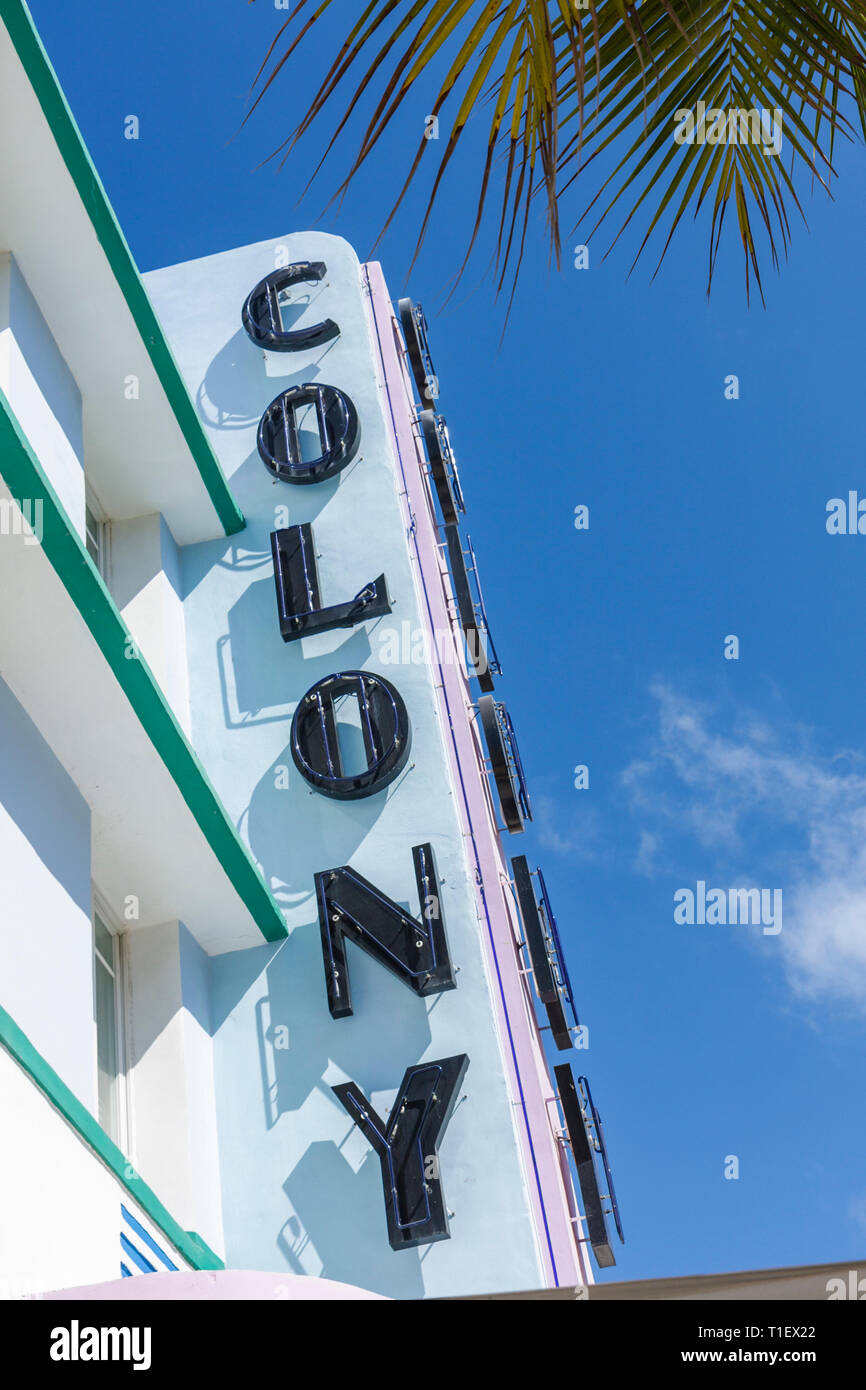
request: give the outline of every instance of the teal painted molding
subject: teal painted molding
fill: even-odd
[[[39,464],[4,393],[0,389],[0,473],[14,498],[43,502],[43,550],[87,626],[154,747],[175,782],[185,802],[230,881],[268,943],[284,939],[288,933],[282,913],[185,736],[152,673],[140,654],[130,660],[128,653],[133,640],[109,592]]]
[[[225,533],[233,534],[245,528],[244,517],[231,492],[201,424],[178,367],[154,311],[131,252],[45,50],[24,0],[0,0],[0,17],[4,23],[117,282],[123,294]]]
[[[63,1117],[70,1124],[99,1159],[106,1165],[137,1204],[155,1224],[180,1255],[196,1270],[222,1270],[226,1266],[198,1235],[183,1230],[90,1113],[35,1048],[5,1010],[0,1005],[0,1044],[24,1070]]]

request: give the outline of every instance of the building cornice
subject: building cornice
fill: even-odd
[[[6,1011],[0,1005],[0,1044],[27,1074],[60,1114],[75,1130],[95,1155],[108,1169],[175,1249],[194,1270],[209,1271],[225,1269],[224,1264],[199,1235],[184,1231],[87,1109],[40,1054]]]
[[[35,456],[4,393],[0,389],[0,473],[13,498],[42,503],[42,550],[96,643],[117,682],[225,874],[266,941],[274,942],[288,935],[281,910],[185,736],[159,686],[141,655],[130,661],[131,634]]]
[[[245,524],[244,517],[233,496],[201,424],[178,367],[150,301],[134,259],[24,0],[0,0],[0,16],[47,122],[55,142],[127,306],[222,527],[228,536],[242,530]]]

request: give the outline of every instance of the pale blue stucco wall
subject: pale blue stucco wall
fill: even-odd
[[[355,252],[341,239],[312,233],[287,237],[149,274],[147,286],[248,524],[236,538],[187,548],[182,559],[193,743],[286,910],[291,935],[286,943],[211,959],[211,1004],[227,1255],[233,1266],[317,1274],[405,1297],[538,1286],[541,1276],[481,947],[480,931],[430,670],[424,665],[382,665],[382,631],[421,622]],[[426,840],[434,844],[452,960],[459,969],[457,990],[423,1001],[350,946],[354,1018],[334,1022],[327,1009],[313,889],[313,873],[348,862],[415,913],[411,847]],[[385,1115],[408,1064],[461,1052],[471,1059],[466,1082],[440,1151],[444,1189],[452,1216],[451,1239],[420,1250],[393,1252],[388,1244],[379,1163],[332,1095],[330,1085],[352,1078]],[[340,804],[311,791],[293,766],[287,744],[295,703],[316,680],[339,669],[377,669],[399,687],[414,726],[411,765],[387,792],[363,801]],[[359,456],[338,479],[311,488],[275,483],[255,451],[256,428],[266,405],[287,386],[307,381],[330,383],[348,391],[359,412],[363,436]],[[383,570],[395,603],[392,618],[286,645],[278,631],[268,535],[275,525],[313,522],[325,603],[347,599]],[[270,369],[241,329],[240,312],[249,289],[275,266],[278,246],[289,260],[325,260],[329,271],[303,321],[334,317],[343,329],[340,338],[308,353],[271,359]]]

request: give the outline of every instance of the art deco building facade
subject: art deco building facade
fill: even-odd
[[[601,1130],[580,1066],[578,1018],[544,882],[520,853],[519,833],[532,812],[466,529],[465,505],[443,414],[459,375],[431,362],[422,311],[409,300],[393,306],[379,264],[361,264],[346,241],[319,233],[290,234],[140,277],[23,4],[0,0],[0,868],[6,893],[0,935],[0,1292],[38,1293],[159,1275],[184,1297],[197,1270],[256,1271],[308,1296],[345,1286],[404,1299],[590,1284],[593,1264],[613,1264],[611,1190]]]

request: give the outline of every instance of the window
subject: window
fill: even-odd
[[[123,1081],[122,1004],[120,957],[120,937],[106,923],[104,913],[95,909],[93,919],[94,961],[94,991],[97,1046],[98,1118],[100,1125],[119,1146],[124,1147],[125,1137]]]
[[[102,576],[107,580],[108,564],[108,527],[105,517],[104,510],[88,484],[85,490],[85,537],[86,547],[96,567]]]

